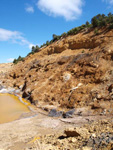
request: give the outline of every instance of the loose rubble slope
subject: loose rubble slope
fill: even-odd
[[[113,30],[109,30],[106,28],[101,28],[98,35],[95,35],[94,30],[84,31],[81,32],[76,35],[67,37],[55,42],[49,46],[41,49],[41,51],[29,56],[25,58],[24,62],[21,62],[14,66],[13,70],[5,76],[3,83],[4,83],[11,87],[20,88],[22,92],[23,97],[29,100],[38,106],[41,105],[47,104],[56,106],[58,109],[65,108],[82,108],[86,107],[91,108],[91,112],[89,111],[88,113],[92,113],[92,112],[112,114],[113,112],[113,90],[112,92],[113,84],[113,42],[112,44],[113,38]]]
[[[112,119],[113,111],[113,30],[108,30],[108,28],[101,28],[98,35],[95,34],[93,29],[83,31],[75,35],[60,39],[47,47],[43,48],[38,52],[33,55],[27,56],[23,62],[20,62],[12,67],[10,71],[1,76],[2,83],[8,87],[13,87],[19,89],[23,97],[29,100],[38,107],[41,107],[48,111],[52,109],[49,114],[50,116],[54,116],[63,111],[64,118],[53,118],[38,114],[36,117],[20,120],[0,126],[1,133],[0,134],[1,148],[14,150],[23,149],[27,150],[31,149],[36,150],[40,149],[57,150],[57,149],[62,150],[66,149],[73,150],[77,149],[80,150],[94,150],[98,149],[107,150],[113,150],[113,117]],[[66,118],[68,117],[74,117],[72,118]]]

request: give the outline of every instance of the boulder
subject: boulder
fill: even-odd
[[[55,109],[51,109],[48,115],[48,116],[53,117],[62,117],[63,112],[62,111],[58,111]]]
[[[72,109],[63,114],[63,118],[71,118],[75,111],[75,109]]]
[[[65,133],[67,137],[77,137],[81,135],[73,128],[67,128],[69,129],[65,129],[64,133]]]
[[[2,90],[4,88],[0,83],[0,90]]]

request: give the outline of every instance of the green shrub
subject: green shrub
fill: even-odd
[[[106,20],[105,19],[101,21],[100,22],[100,26],[103,27],[101,26],[106,26],[107,24]]]
[[[47,45],[44,43],[39,47],[41,48]]]
[[[16,64],[20,61],[24,61],[24,57],[19,56],[17,59],[14,59],[13,63]]]
[[[86,51],[82,50],[82,54],[83,53]]]
[[[99,26],[99,22],[97,18],[95,17],[93,17],[91,21],[92,24],[94,28]]]
[[[88,50],[91,51],[91,48]]]
[[[86,22],[86,26],[87,28],[90,24],[87,20]]]
[[[113,24],[112,22],[109,26],[109,29],[113,29]]]
[[[52,38],[53,36],[53,42],[58,40],[62,37],[55,34],[53,34]]]
[[[73,34],[77,34],[79,32],[79,28],[77,27],[73,29]]]
[[[50,43],[49,41],[46,41],[46,44],[47,46],[51,44]]]
[[[86,25],[84,24],[78,27],[78,31],[80,31],[84,29],[85,27],[86,29]]]
[[[76,34],[80,31],[79,27],[76,27],[72,29],[67,32],[68,35],[72,35]]]
[[[67,35],[67,33],[65,32],[61,34],[61,37],[66,37]]]
[[[67,34],[69,35],[73,35],[73,29],[72,29],[68,31]]]
[[[95,36],[96,35],[100,34],[98,33],[98,29],[95,29],[94,32]]]
[[[39,49],[45,46],[47,46],[51,44],[56,41],[57,41],[62,37],[66,37],[68,35],[74,35],[78,33],[84,29],[93,28],[103,27],[104,26],[109,25],[109,29],[113,29],[113,14],[111,13],[110,12],[107,16],[103,14],[99,14],[95,16],[91,19],[91,25],[87,20],[86,23],[78,27],[73,28],[66,33],[65,31],[63,34],[59,35],[53,34],[52,36],[52,40],[50,41],[46,41],[46,45],[44,42],[44,44],[40,46],[40,48],[38,46],[34,47],[32,47],[32,51],[27,55],[33,54],[34,54],[34,53],[39,51]],[[96,35],[100,34],[98,33],[98,29],[95,29],[94,32],[95,36]],[[14,63],[16,61],[15,59]],[[91,30],[86,30],[89,31]]]
[[[110,23],[113,23],[113,14],[109,13],[108,16],[106,16],[103,14],[99,14],[93,17],[91,21],[93,27],[95,28],[96,27],[100,27],[105,26]]]
[[[39,47],[37,44],[36,46],[32,46],[32,51],[33,53],[38,52],[40,48]]]
[[[109,13],[107,19],[108,24],[109,23],[113,23],[113,14]]]

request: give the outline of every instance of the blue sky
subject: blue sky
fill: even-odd
[[[13,58],[17,58],[19,55],[23,56],[23,57],[27,55],[31,50],[32,45],[40,45],[47,41],[52,39],[52,34],[56,34],[59,35],[63,33],[64,32],[66,32],[72,28],[83,24],[87,21],[90,21],[92,17],[100,13],[108,14],[109,12],[113,12],[112,10],[113,6],[113,0],[0,0],[0,63],[2,63],[9,62],[13,60]]]

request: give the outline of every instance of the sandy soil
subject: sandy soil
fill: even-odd
[[[3,124],[0,125],[0,149],[7,150],[9,149],[14,150],[18,150],[23,149],[29,146],[34,143],[31,142],[31,144],[30,143],[35,137],[39,137],[41,135],[52,134],[56,132],[57,133],[59,129],[62,130],[64,126],[65,126],[63,122],[58,119],[56,119],[50,118],[40,114],[38,114],[38,115],[32,118],[32,117],[27,118],[23,119],[22,119],[15,121],[9,123]]]
[[[13,63],[4,63],[0,64],[0,73],[6,73],[13,67]]]
[[[68,127],[74,127],[81,126],[85,124],[87,124],[94,120],[99,120],[107,118],[105,116],[87,117],[89,116],[84,117],[80,116],[76,116],[73,118],[62,119],[60,118],[52,118],[47,116],[40,113],[37,113],[37,115],[30,117],[18,120],[9,123],[1,124],[0,125],[0,150],[30,150],[28,149],[36,150],[34,149],[39,150],[43,147],[39,145],[36,145],[36,141],[37,141],[37,143],[40,138],[40,136],[47,135],[57,135],[63,133],[64,129]],[[44,149],[46,150],[46,148],[42,149],[44,150]]]

